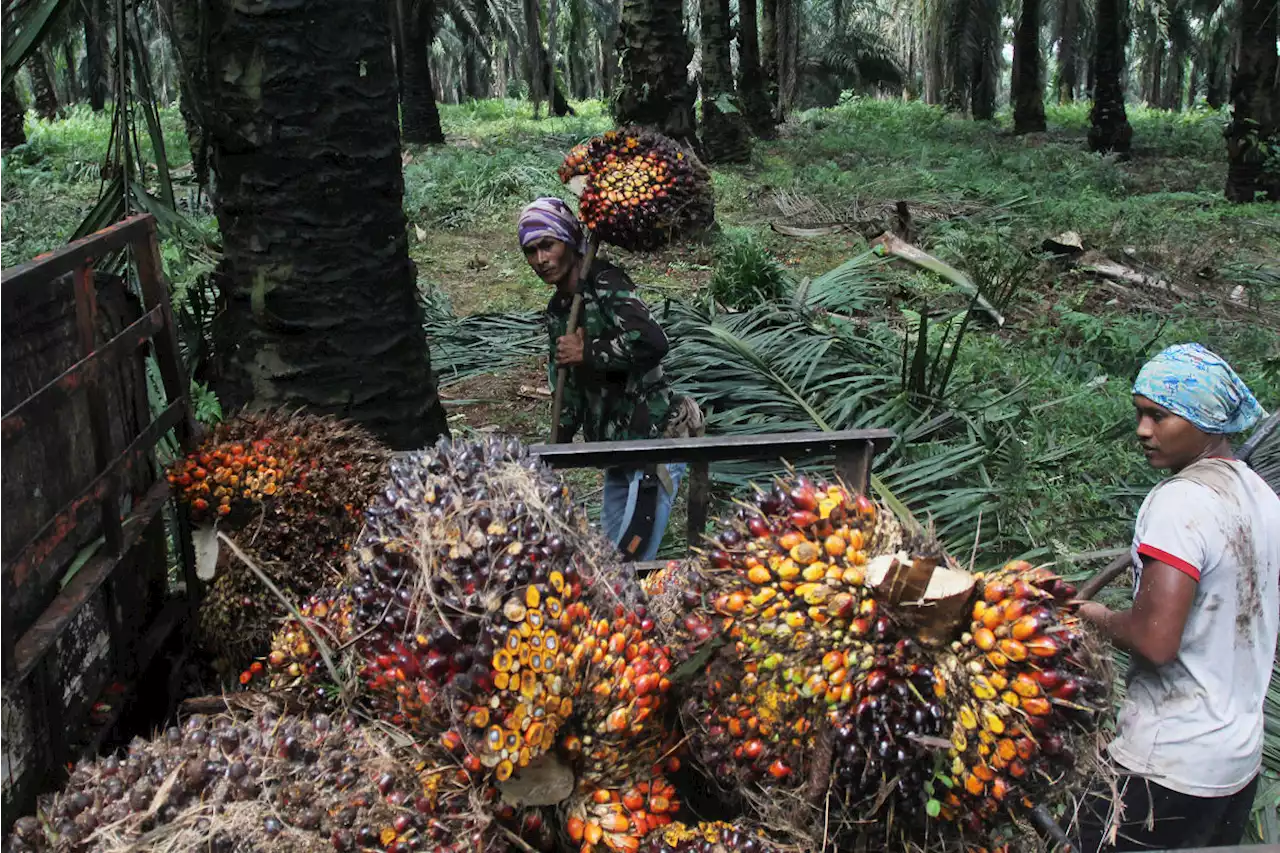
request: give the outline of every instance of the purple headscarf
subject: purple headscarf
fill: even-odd
[[[558,198],[550,197],[543,197],[537,199],[524,208],[519,217],[517,228],[519,241],[522,248],[537,240],[549,236],[570,246],[581,256],[586,253],[586,242],[581,224],[567,204]]]

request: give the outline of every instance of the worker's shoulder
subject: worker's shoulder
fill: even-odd
[[[634,283],[628,274],[621,268],[605,260],[598,260],[591,266],[590,279],[593,288],[603,296],[633,291],[635,287]]]

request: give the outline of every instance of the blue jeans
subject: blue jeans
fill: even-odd
[[[637,500],[644,470],[613,467],[604,469],[604,483],[601,525],[606,536],[617,545],[621,546],[620,538],[627,529],[641,524],[634,518],[637,507]],[[662,540],[674,500],[687,466],[683,462],[665,465],[672,482],[672,490],[669,494],[661,483],[657,483],[658,497],[657,504],[650,524],[640,528],[650,532],[643,550],[635,554],[634,559],[638,561],[649,561],[654,560]]]

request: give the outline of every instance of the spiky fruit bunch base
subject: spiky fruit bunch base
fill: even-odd
[[[715,218],[709,173],[694,155],[663,135],[639,128],[629,127],[610,131],[574,148],[561,166],[560,177],[565,183],[580,175],[586,179],[580,202],[580,215],[585,225],[607,243],[631,250],[645,250],[658,248],[675,237],[707,228]]]
[[[270,412],[241,414],[218,425],[199,447],[174,465],[167,476],[195,526],[217,524],[290,599],[301,600],[340,579],[345,557],[363,524],[363,509],[384,476],[389,452],[361,427],[329,417]],[[198,613],[198,640],[220,665],[236,672],[262,650],[287,610],[251,569],[222,547],[212,583]]]
[[[43,802],[40,816],[19,819],[5,849],[70,853],[151,849],[230,851],[458,851],[499,851],[507,849],[476,805],[476,794],[468,774],[437,751],[403,750],[378,730],[328,716],[294,717],[264,713],[249,717],[196,717],[149,740],[136,739],[125,754],[78,765],[63,790]]]

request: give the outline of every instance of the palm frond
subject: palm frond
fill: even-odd
[[[36,53],[55,29],[59,19],[69,4],[69,0],[31,0],[31,2],[12,4],[9,11],[12,17],[6,21],[3,49],[3,85],[7,86],[25,62]]]

